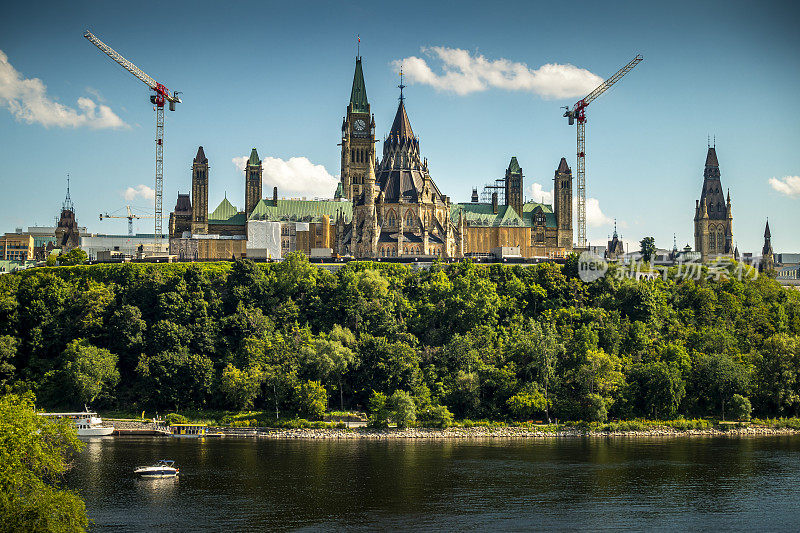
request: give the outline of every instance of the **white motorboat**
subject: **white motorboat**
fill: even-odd
[[[171,460],[160,460],[152,466],[143,466],[137,467],[133,472],[143,477],[150,478],[159,478],[176,477],[179,473],[179,469],[174,466],[175,461]]]
[[[103,425],[102,419],[98,416],[96,412],[92,412],[87,409],[83,412],[45,413],[39,413],[39,415],[55,419],[68,418],[75,424],[78,437],[89,437],[106,436],[111,435],[114,431],[114,427],[109,425]]]

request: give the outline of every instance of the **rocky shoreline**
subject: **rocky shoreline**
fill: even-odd
[[[531,439],[593,437],[734,437],[799,435],[800,430],[757,426],[681,430],[667,426],[662,426],[630,431],[601,431],[570,427],[552,430],[513,426],[511,427],[452,427],[444,429],[432,428],[382,429],[362,428],[333,428],[315,429],[307,428],[291,429],[260,427],[246,428],[221,427],[209,428],[213,433],[221,433],[223,437],[242,437],[278,440],[404,440],[419,439],[438,440],[461,439]],[[148,430],[156,427],[153,423],[129,420],[109,420],[117,429],[140,430]]]
[[[772,436],[795,435],[800,434],[799,430],[784,428],[752,427],[721,429],[720,428],[679,430],[669,427],[662,427],[632,431],[619,431],[613,432],[584,430],[576,428],[567,428],[556,431],[548,431],[518,427],[490,428],[474,427],[472,428],[454,428],[440,429],[424,428],[390,429],[379,430],[362,428],[356,429],[284,429],[258,428],[256,437],[276,440],[289,439],[320,440],[396,440],[419,439],[438,440],[461,439],[535,439],[558,438],[595,437],[721,437]]]

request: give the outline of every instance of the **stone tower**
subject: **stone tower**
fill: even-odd
[[[375,176],[374,161],[370,160],[368,164],[364,182],[363,205],[357,206],[356,210],[361,226],[359,244],[359,248],[356,253],[360,257],[371,258],[377,256],[377,244],[380,231],[378,224],[378,215],[375,200]]]
[[[709,146],[704,171],[704,181],[700,199],[696,203],[694,222],[695,230],[695,251],[701,252],[701,260],[705,262],[718,257],[733,257],[732,215],[730,190],[725,198],[721,184],[721,175],[715,147]]]
[[[208,234],[208,175],[209,165],[202,146],[200,146],[193,161],[192,170],[192,196],[191,201],[192,209],[191,230],[192,234]]]
[[[375,127],[374,118],[370,112],[370,106],[367,97],[362,68],[361,57],[357,57],[350,99],[342,126],[341,157],[341,180],[344,198],[351,199],[358,197],[364,189],[369,161],[374,163]]]
[[[513,156],[506,171],[505,180],[505,199],[506,205],[512,207],[521,218],[523,214],[523,205],[524,201],[523,194],[523,175],[522,170],[518,163],[517,158]]]
[[[67,177],[67,187],[66,196],[62,206],[61,213],[55,230],[55,234],[57,241],[56,246],[60,247],[63,254],[73,249],[80,246],[80,233],[73,203],[70,195],[69,174]]]
[[[262,181],[263,169],[261,160],[259,158],[256,148],[254,147],[245,167],[245,213],[248,218],[262,197]]]
[[[771,234],[768,222],[767,220],[764,236],[764,244],[762,250],[762,258],[759,264],[759,271],[769,271],[774,270],[774,258],[773,249],[771,243]]]
[[[553,202],[553,209],[555,213],[558,231],[558,246],[562,247],[568,250],[572,248],[573,239],[572,212],[572,175],[571,170],[567,163],[566,159],[562,157],[559,166],[555,172],[554,177]]]

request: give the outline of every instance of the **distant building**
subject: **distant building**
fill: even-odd
[[[605,251],[605,258],[608,260],[619,260],[624,256],[625,252],[622,240],[619,238],[617,230],[616,219],[614,220],[614,231],[612,239],[609,240]]]
[[[16,233],[7,233],[0,238],[0,259],[7,261],[26,261],[34,259],[34,238],[30,234]]]
[[[759,263],[759,271],[763,272],[768,271],[774,271],[775,265],[773,249],[771,243],[771,234],[768,221],[766,223],[764,237],[764,244],[762,248],[762,257]]]
[[[721,184],[721,175],[717,155],[714,147],[709,146],[704,171],[704,180],[700,200],[696,201],[694,222],[695,238],[695,250],[700,252],[703,263],[719,257],[733,257],[732,214],[730,193],[729,189],[726,201]]]
[[[797,266],[800,262],[800,253],[779,253],[775,255],[775,261],[776,265],[789,266]]]
[[[81,235],[79,244],[81,249],[86,252],[89,260],[102,260],[101,252],[117,252],[113,256],[118,257],[117,253],[127,258],[133,258],[141,250],[152,253],[163,254],[169,252],[169,244],[165,239],[161,239],[157,250],[156,248],[154,234],[119,235],[111,234],[99,234],[94,233]]]
[[[70,196],[69,178],[68,176],[66,196],[62,206],[61,213],[55,230],[56,244],[65,253],[80,245],[80,229],[78,225],[73,203]]]

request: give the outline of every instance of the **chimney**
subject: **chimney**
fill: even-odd
[[[498,194],[499,193],[496,192],[492,193],[492,210],[494,214],[498,214]]]
[[[477,188],[473,188],[472,190],[471,203],[478,203],[479,199],[478,200],[478,195]]]
[[[276,185],[274,188],[273,186],[273,205],[276,206],[277,206],[278,194],[278,189]]]

